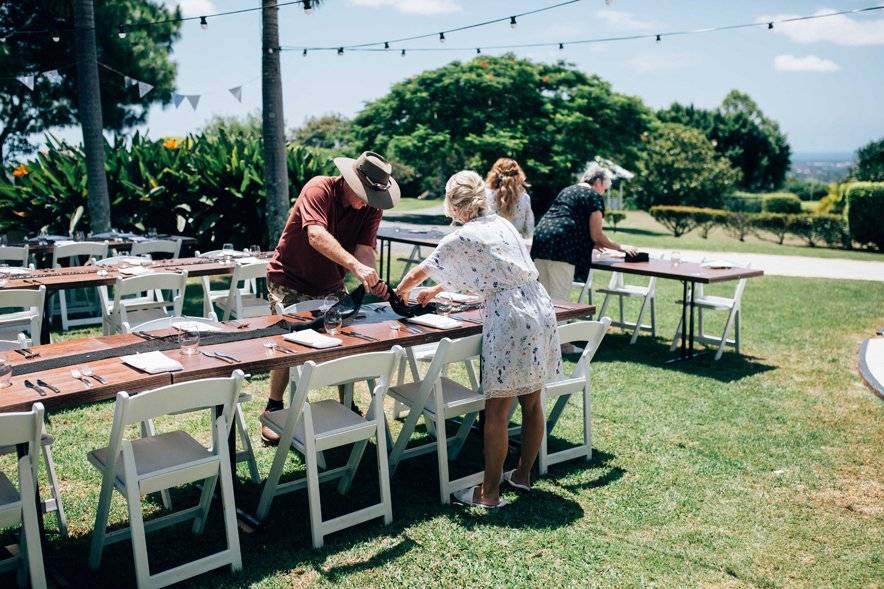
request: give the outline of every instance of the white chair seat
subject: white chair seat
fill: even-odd
[[[598,289],[598,292],[615,295],[641,297],[648,296],[649,288],[635,285],[627,285],[629,284],[620,287],[612,288],[607,287]]]
[[[0,472],[0,507],[19,502],[20,497],[18,492],[4,473]]]
[[[321,446],[320,439],[331,436],[335,436],[349,431],[354,432],[364,429],[367,435],[371,434],[374,428],[374,424],[366,421],[363,417],[355,413],[335,400],[322,400],[311,403],[311,407],[314,429],[318,447]],[[277,433],[282,433],[289,415],[291,408],[289,407],[278,411],[274,411],[262,416],[261,421]],[[296,426],[294,434],[295,440],[301,447],[305,443],[304,424],[302,419]]]
[[[704,296],[696,298],[694,302],[696,306],[702,306],[707,308],[722,309],[728,309],[732,308],[735,302],[732,298],[704,295]],[[677,304],[682,305],[684,304],[683,299],[677,300]]]
[[[174,431],[168,433],[137,439],[131,442],[136,465],[136,471],[139,477],[144,477],[157,472],[173,469],[177,466],[212,457],[210,452],[187,433],[182,431]],[[108,457],[108,448],[104,447],[88,453],[90,462],[98,468],[103,469],[107,463]],[[123,485],[123,466],[122,461],[117,461],[116,470],[117,484]]]
[[[484,397],[469,388],[446,377],[441,377],[443,400],[447,414],[450,409],[453,416],[457,416],[469,412],[484,409]],[[389,388],[389,393],[398,400],[411,406],[417,403],[422,382],[413,382]],[[424,410],[435,416],[435,404],[432,396],[427,399],[424,405]]]

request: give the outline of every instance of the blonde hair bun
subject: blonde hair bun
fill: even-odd
[[[446,194],[445,201],[446,211],[449,216],[462,216],[468,219],[472,219],[484,215],[486,207],[485,183],[479,174],[470,170],[463,170],[450,177],[446,184],[445,190]]]

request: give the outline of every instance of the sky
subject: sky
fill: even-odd
[[[515,30],[506,22],[448,35],[444,46],[436,38],[393,45],[391,52],[314,52],[303,58],[300,51],[282,52],[284,106],[287,128],[301,124],[305,118],[336,111],[352,117],[367,102],[384,95],[392,84],[424,70],[439,67],[455,59],[468,60],[476,53],[455,51],[400,54],[400,47],[461,47],[540,42],[565,42],[565,48],[516,49],[519,56],[549,63],[563,59],[610,82],[617,92],[638,96],[655,109],[676,101],[706,108],[717,106],[731,88],[747,92],[786,132],[794,152],[849,152],[884,134],[884,10],[793,24],[663,38],[661,44],[649,39],[568,47],[569,40],[692,29],[773,19],[882,4],[882,0],[767,0],[583,0],[570,5],[520,19]],[[213,115],[242,116],[260,109],[260,18],[258,13],[212,18],[204,31],[197,21],[185,22],[172,56],[178,67],[178,93],[201,96],[195,111],[186,100],[179,106],[153,107],[142,130],[154,137],[179,136],[199,130]],[[281,46],[337,46],[433,32],[555,4],[557,0],[328,0],[308,16],[299,5],[280,7]],[[167,0],[168,6],[180,5],[186,17],[258,5],[260,0]],[[102,72],[102,83],[123,83],[119,78]],[[242,85],[241,104],[227,90]],[[62,133],[67,139],[80,140],[77,128]]]

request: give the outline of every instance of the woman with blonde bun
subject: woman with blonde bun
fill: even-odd
[[[537,280],[538,274],[523,240],[510,222],[496,214],[487,214],[485,183],[474,171],[461,171],[450,178],[446,185],[445,212],[462,226],[444,238],[427,259],[408,273],[395,291],[406,301],[410,290],[428,278],[433,278],[439,285],[419,292],[418,302],[424,305],[445,288],[478,294],[485,301],[485,322],[483,327],[481,387],[486,398],[484,430],[485,468],[483,484],[454,493],[455,499],[464,504],[499,508],[507,503],[500,498],[500,485],[503,480],[516,489],[530,490],[530,473],[537,456],[545,426],[540,390],[543,384],[562,375],[562,363],[553,306],[545,289]],[[521,455],[515,470],[502,473],[508,445],[508,419],[514,396],[518,398],[522,411]]]
[[[506,157],[497,159],[486,177],[486,201],[489,212],[498,214],[511,222],[524,239],[530,241],[533,235],[535,223],[530,197],[526,190],[528,185],[525,173],[515,160]]]

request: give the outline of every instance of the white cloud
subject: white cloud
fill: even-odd
[[[786,23],[776,23],[773,32],[784,35],[792,41],[799,43],[830,42],[834,44],[852,46],[875,45],[884,44],[884,19],[874,19],[869,16],[863,16],[851,17],[844,14],[824,18]],[[791,14],[780,14],[759,17],[756,21],[764,23],[799,16]],[[814,15],[830,14],[836,11],[829,9],[823,9],[815,12]]]
[[[652,21],[641,20],[634,17],[631,13],[627,12],[604,8],[597,11],[596,16],[618,30],[624,31],[647,31],[659,27],[659,23]]]
[[[382,8],[391,7],[401,12],[405,13],[423,15],[435,15],[459,12],[462,10],[462,6],[454,0],[351,0],[351,4],[373,8]]]
[[[815,55],[797,56],[788,54],[774,56],[774,67],[777,71],[790,72],[833,72],[841,69],[839,65],[832,60],[821,58]]]
[[[179,6],[184,17],[202,16],[217,12],[217,10],[212,0],[171,0],[167,2],[170,7]]]
[[[628,62],[629,66],[638,73],[654,73],[667,72],[692,66],[698,64],[700,61],[698,57],[691,53],[674,53],[658,51],[652,51],[635,54]]]

